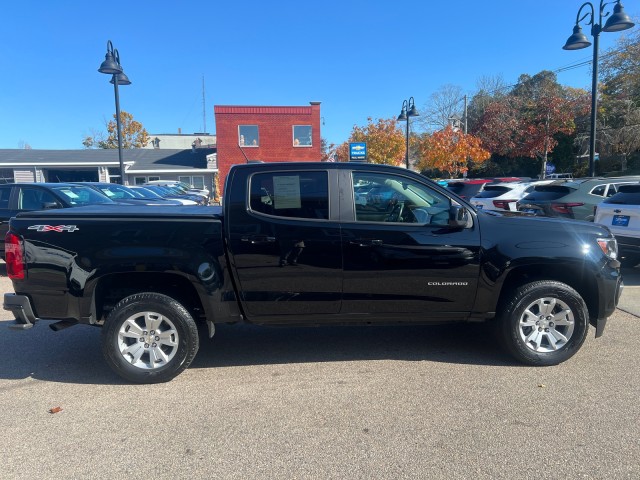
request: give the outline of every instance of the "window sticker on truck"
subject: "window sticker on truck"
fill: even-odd
[[[80,229],[75,225],[59,225],[55,226],[47,225],[33,225],[28,227],[29,230],[35,230],[39,232],[48,232],[52,231],[59,232],[74,232]]]

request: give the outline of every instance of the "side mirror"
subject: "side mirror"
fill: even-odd
[[[42,207],[42,209],[54,209],[59,208],[58,204],[55,202],[43,202]]]
[[[449,219],[448,226],[452,228],[466,228],[468,221],[468,212],[463,206],[457,205],[452,205],[449,210]]]

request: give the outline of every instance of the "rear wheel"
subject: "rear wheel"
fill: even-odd
[[[576,291],[564,283],[553,281],[537,281],[519,287],[501,309],[498,326],[500,340],[508,351],[518,360],[529,365],[555,365],[568,359],[576,353],[585,341],[589,325],[587,308],[583,299]]]
[[[171,380],[189,366],[197,352],[199,343],[197,327],[192,317],[182,305],[171,297],[155,293],[140,293],[128,297],[119,302],[109,314],[102,332],[102,348],[105,359],[111,368],[123,378],[136,383],[159,383]]]

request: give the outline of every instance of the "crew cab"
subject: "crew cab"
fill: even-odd
[[[225,182],[223,207],[128,207],[117,210],[94,207],[21,213],[11,220],[7,237],[7,270],[16,292],[4,295],[4,308],[14,313],[16,329],[27,330],[45,320],[55,331],[81,323],[100,327],[103,356],[114,371],[131,382],[150,383],[169,381],[190,365],[198,350],[203,330],[197,324],[207,325],[208,336],[213,338],[216,324],[242,322],[264,325],[430,324],[452,322],[485,322],[497,331],[501,344],[519,361],[531,365],[553,365],[571,358],[584,342],[591,323],[600,337],[623,288],[615,238],[605,226],[584,222],[570,222],[506,212],[479,211],[459,197],[421,175],[401,168],[360,163],[304,163],[251,163],[232,167]]]

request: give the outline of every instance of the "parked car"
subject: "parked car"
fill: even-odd
[[[482,191],[486,184],[494,182],[494,179],[458,179],[447,181],[446,188],[462,198],[467,200],[475,196],[478,192]]]
[[[202,188],[196,188],[183,182],[172,180],[156,180],[154,181],[149,181],[144,185],[152,185],[168,187],[176,188],[182,191],[183,193],[193,195],[200,195],[208,200],[210,193],[208,189]]]
[[[105,195],[115,202],[128,205],[140,205],[161,206],[182,205],[182,203],[177,201],[166,199],[160,197],[156,198],[149,198],[138,195],[132,191],[129,187],[118,184],[103,182],[83,182],[82,185],[88,186]]]
[[[116,204],[111,199],[87,186],[67,183],[16,183],[0,185],[0,255],[4,258],[4,238],[8,229],[9,219],[21,212],[28,211],[42,210],[101,204]]]
[[[594,222],[607,226],[614,234],[618,242],[619,255],[624,266],[634,266],[640,264],[640,184],[624,185],[618,188],[618,193],[598,204],[596,208]]]
[[[181,205],[195,205],[199,204],[196,201],[178,197],[173,198],[168,196],[166,197],[162,196],[162,195],[153,189],[157,188],[152,186],[147,186],[136,185],[127,187],[136,195],[141,198],[150,199],[150,200],[157,199],[164,199],[168,201],[176,202]]]
[[[630,176],[626,177],[598,178],[591,177],[565,180],[556,180],[550,183],[536,186],[533,191],[521,199],[517,204],[518,211],[540,216],[549,216],[592,221],[594,217],[594,207],[604,199],[613,196],[621,185],[636,184],[640,181],[640,176]]]
[[[478,209],[504,211],[516,211],[516,202],[532,191],[536,185],[549,183],[553,180],[544,180],[535,182],[509,182],[493,184],[486,184],[481,191],[471,198],[470,202]]]
[[[198,205],[206,205],[209,201],[201,195],[193,194],[189,194],[180,189],[175,187],[168,186],[148,185],[146,184],[142,186],[151,190],[157,193],[164,198],[180,200],[188,200]]]

